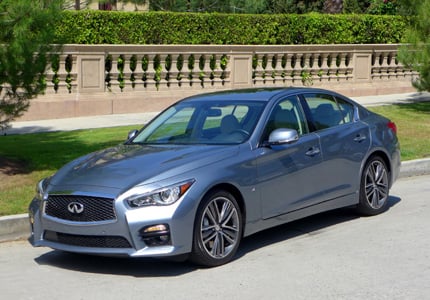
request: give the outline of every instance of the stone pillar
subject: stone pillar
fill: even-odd
[[[353,59],[354,64],[353,73],[353,78],[354,82],[371,82],[371,54],[372,53],[369,52],[365,53],[355,53]]]
[[[104,84],[104,73],[105,58],[104,54],[92,54],[90,55],[78,55],[77,59],[78,71],[78,92],[104,92],[105,87]]]
[[[232,88],[244,88],[252,86],[252,54],[247,55],[231,55],[231,61],[230,65],[231,75],[230,73],[231,79],[231,84]]]

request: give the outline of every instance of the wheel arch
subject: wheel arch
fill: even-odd
[[[233,259],[239,246],[239,244],[244,234],[245,214],[245,210],[243,197],[238,188],[231,184],[227,183],[221,183],[213,186],[204,193],[202,199],[198,205],[198,211],[194,222],[193,233],[192,248],[188,258],[194,263],[199,265],[212,267],[221,265],[228,262]],[[208,249],[201,243],[205,243],[196,235],[196,231],[198,228],[198,220],[204,216],[200,215],[199,211],[203,211],[202,209],[212,198],[217,192],[227,193],[232,196],[239,207],[241,218],[242,228],[241,233],[234,238],[235,242],[231,244],[234,248],[228,252],[225,256],[218,258],[210,257],[208,253]]]
[[[242,225],[244,230],[242,232],[242,236],[245,231],[246,217],[246,208],[244,198],[242,194],[238,188],[232,184],[226,183],[220,183],[216,185],[215,185],[208,190],[203,196],[202,199],[207,195],[212,192],[216,190],[223,190],[228,192],[231,193],[236,200],[239,206],[241,214],[242,214]]]
[[[389,184],[390,188],[392,184],[392,167],[391,162],[387,153],[381,150],[376,150],[370,154],[364,162],[362,168],[362,172],[364,171],[364,167],[369,161],[375,157],[380,157],[384,162],[387,168],[388,174]]]

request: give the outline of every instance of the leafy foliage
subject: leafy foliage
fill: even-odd
[[[403,2],[408,9],[408,13],[415,15],[410,26],[405,33],[405,39],[406,45],[400,49],[399,58],[403,64],[410,67],[419,72],[420,76],[414,83],[414,86],[421,91],[430,91],[430,0],[403,0]]]
[[[234,13],[259,14],[260,13],[272,14],[287,13],[297,13],[299,14],[313,12],[327,12],[324,8],[334,4],[341,7],[344,0],[255,0],[251,1],[243,0],[173,0],[152,0],[149,2],[151,11],[164,11],[187,12],[211,12]]]
[[[250,15],[244,14],[192,13],[151,12],[147,13],[131,12],[75,11],[65,11],[63,21],[57,25],[56,37],[69,43],[86,44],[255,44],[267,45],[284,44],[325,44],[378,43],[399,43],[408,23],[408,19],[401,16],[348,15],[340,14],[331,15],[314,13],[306,14],[264,14]]]
[[[268,14],[282,14],[286,13],[299,14],[303,14],[312,12],[327,13],[339,13],[374,14],[378,15],[385,14],[397,14],[399,7],[399,0],[255,0],[251,1],[241,0],[150,0],[149,5],[151,11],[193,12],[208,12],[231,13],[259,14],[263,13]],[[144,0],[136,0],[132,1],[122,1],[129,2],[149,3]]]
[[[59,19],[62,0],[1,0],[0,5],[0,22],[1,26],[0,39],[0,130],[7,128],[9,123],[28,109],[30,99],[43,92],[46,86],[45,77],[45,70],[51,58],[46,54],[53,50],[52,41],[53,43],[55,25]],[[61,41],[57,37],[56,42]]]
[[[394,0],[373,0],[370,5],[366,11],[366,12],[370,14],[381,15],[395,15],[398,13],[399,9],[399,5],[398,1]]]

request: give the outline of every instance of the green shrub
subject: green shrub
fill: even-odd
[[[240,44],[250,44],[272,45],[281,44],[330,44],[373,43],[399,43],[408,23],[407,17],[397,16],[378,16],[372,15],[342,14],[334,15],[313,13],[301,15],[288,14],[270,15],[262,15],[181,13],[151,12],[147,13],[137,12],[109,12],[84,10],[86,11],[65,11],[63,21],[59,24],[56,32],[58,40],[65,43],[88,44]]]

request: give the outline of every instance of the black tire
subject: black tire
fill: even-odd
[[[222,190],[215,190],[204,197],[196,215],[193,234],[193,247],[189,258],[192,262],[202,266],[213,267],[224,264],[232,260],[239,246],[243,231],[242,215],[236,200],[233,195],[226,191]]]
[[[383,159],[378,156],[374,156],[368,160],[363,170],[361,177],[359,201],[357,208],[359,213],[369,216],[379,214],[387,210],[388,206],[389,190],[389,173],[386,164]]]

